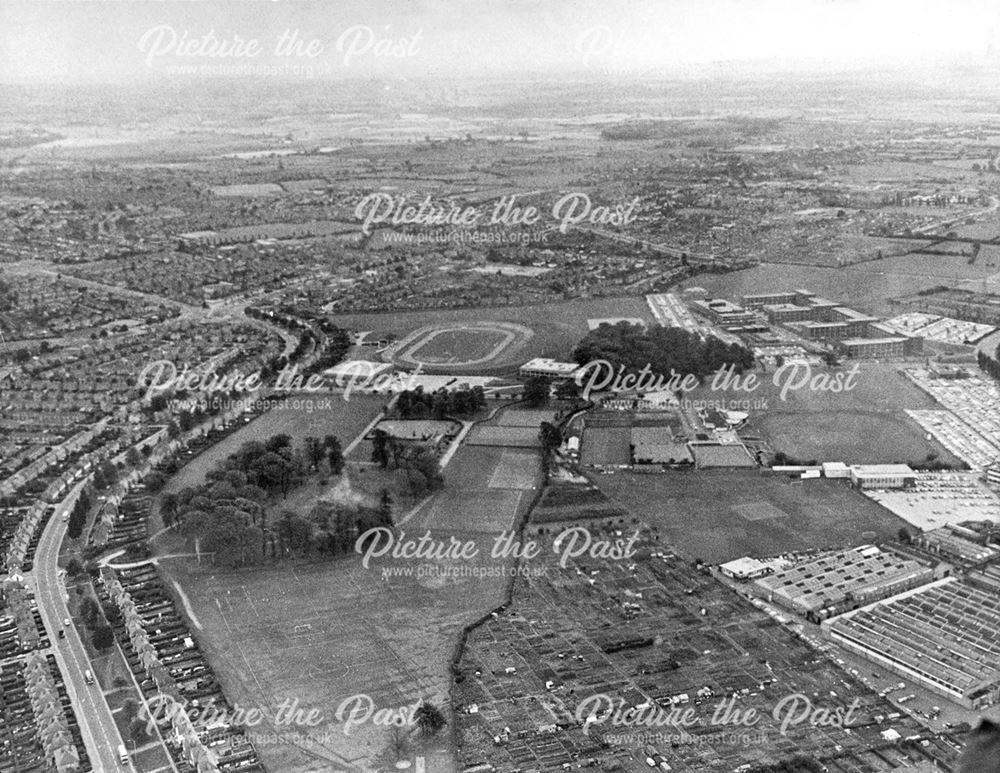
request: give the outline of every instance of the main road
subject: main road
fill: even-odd
[[[64,517],[71,509],[86,482],[86,478],[60,503],[46,525],[37,546],[32,570],[26,578],[33,577],[36,583],[36,602],[44,624],[51,637],[53,651],[67,687],[93,769],[104,773],[126,768],[120,761],[118,750],[123,741],[99,684],[86,684],[85,672],[93,667],[74,625],[64,626],[63,621],[70,617],[65,590],[58,565],[59,550],[68,526]],[[65,638],[59,640],[57,632],[62,628],[65,632]],[[135,771],[130,761],[126,769]]]

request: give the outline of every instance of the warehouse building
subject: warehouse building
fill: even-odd
[[[983,562],[995,558],[998,554],[996,550],[967,538],[948,525],[922,534],[917,539],[917,543],[926,550],[939,555],[946,560],[956,560],[974,564]]]
[[[769,601],[813,620],[818,621],[899,593],[931,581],[933,577],[933,569],[915,561],[884,552],[873,546],[864,546],[811,560],[754,582],[754,592]]]
[[[1000,697],[1000,597],[950,577],[896,597],[847,614],[823,624],[827,635],[843,647],[897,673],[913,680],[969,709],[980,710],[997,702]]]

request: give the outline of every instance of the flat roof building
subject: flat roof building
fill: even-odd
[[[754,591],[768,600],[813,620],[821,620],[926,583],[933,579],[933,569],[912,560],[899,557],[872,546],[867,546],[820,557],[754,582]]]
[[[523,364],[519,369],[520,377],[528,377],[539,376],[551,378],[566,379],[572,378],[580,366],[575,363],[557,361],[547,358],[535,358]]]
[[[904,594],[846,614],[823,625],[831,639],[847,649],[912,680],[970,709],[977,710],[996,703],[1000,697],[1000,596],[950,577]]]
[[[890,489],[911,487],[916,485],[916,474],[908,465],[900,464],[878,464],[874,465],[851,465],[850,477],[852,484],[859,488],[874,489]]]
[[[947,559],[955,559],[969,563],[980,563],[994,558],[999,554],[996,550],[966,538],[957,533],[947,526],[921,534],[917,539],[918,544],[930,552],[938,554]]]
[[[847,356],[854,359],[881,359],[903,357],[906,353],[906,339],[901,337],[871,339],[865,338],[851,338],[843,340],[841,344]]]
[[[761,578],[774,572],[782,562],[770,561],[764,561],[751,557],[742,557],[720,565],[719,568],[722,574],[733,579],[744,581]]]

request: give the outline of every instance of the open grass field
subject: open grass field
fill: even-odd
[[[497,356],[501,350],[512,342],[513,334],[497,329],[474,327],[464,327],[434,331],[411,349],[410,354],[415,360],[431,363],[444,363],[476,361],[491,359]]]
[[[627,425],[616,427],[586,427],[581,446],[581,460],[584,465],[616,465],[629,464],[631,460],[630,442],[631,430]]]
[[[850,464],[903,463],[923,461],[929,453],[937,453],[943,461],[955,461],[953,456],[934,440],[926,440],[919,427],[906,416],[859,412],[813,412],[809,414],[772,412],[763,414],[752,422],[752,426],[765,436],[774,450],[785,452],[789,457],[800,460],[841,461]]]
[[[255,571],[215,573],[203,569],[178,574],[203,629],[198,636],[229,697],[238,706],[259,708],[271,718],[254,730],[265,742],[257,745],[266,768],[287,773],[334,770],[356,772],[372,769],[372,761],[387,753],[391,731],[370,722],[351,728],[335,717],[339,706],[352,695],[369,694],[377,707],[397,710],[424,698],[443,705],[449,680],[447,666],[454,638],[461,626],[495,604],[498,592],[491,581],[461,580],[434,585],[407,577],[383,578],[380,567],[363,568],[357,558],[327,563],[300,564]],[[301,710],[316,710],[319,721],[314,727],[276,726],[273,721],[276,708],[285,700],[296,701]]]
[[[726,471],[722,470],[645,475],[621,473],[596,477],[595,482],[612,500],[658,529],[663,539],[687,558],[699,558],[714,564],[747,555],[768,556],[792,550],[865,544],[869,540],[863,534],[873,531],[878,539],[894,538],[904,522],[841,481],[821,479],[803,481],[757,471]]]
[[[495,535],[512,528],[532,499],[533,488],[542,482],[538,453],[508,447],[461,447],[445,470],[445,487],[406,519],[403,508],[396,519],[409,540],[430,531],[435,539],[473,541],[480,553],[472,559],[409,560],[375,556],[366,569],[358,556],[313,563],[299,561],[275,567],[229,572],[184,561],[165,562],[164,573],[181,584],[202,627],[198,636],[232,703],[263,709],[270,719],[254,730],[268,741],[257,745],[267,769],[289,773],[388,771],[394,762],[390,728],[370,723],[350,728],[335,716],[342,701],[359,694],[369,694],[378,708],[399,709],[425,698],[446,709],[451,678],[449,662],[460,628],[498,605],[510,579],[502,574],[514,561],[489,556]],[[300,709],[315,709],[322,720],[310,728],[274,726],[274,710],[284,700],[297,700]],[[427,773],[443,773],[455,767],[441,740],[419,749],[415,737],[406,757],[427,756]],[[358,487],[368,489],[368,474],[352,476]]]
[[[849,464],[906,462],[924,460],[929,453],[936,453],[942,461],[954,463],[959,461],[936,441],[926,439],[925,432],[904,412],[909,409],[926,409],[938,407],[934,401],[900,373],[894,365],[862,362],[852,391],[838,393],[815,391],[805,388],[787,391],[782,400],[782,388],[774,384],[775,373],[758,374],[761,384],[757,390],[748,394],[727,390],[714,391],[707,385],[689,394],[692,399],[716,400],[765,399],[768,407],[749,411],[750,417],[740,434],[744,436],[761,436],[775,452],[781,451],[798,460],[841,461]],[[812,375],[828,372],[826,368],[813,368]],[[845,362],[835,370],[850,368],[853,363]]]
[[[387,314],[366,314],[340,315],[334,318],[335,323],[352,329],[373,331],[373,337],[401,339],[419,328],[432,325],[442,326],[457,322],[475,323],[486,319],[519,324],[531,329],[535,335],[517,352],[517,365],[534,357],[549,357],[561,360],[568,359],[574,345],[588,333],[588,319],[603,317],[618,317],[623,316],[639,318],[650,324],[655,323],[642,296],[576,300],[555,304],[478,309],[436,310]],[[485,366],[477,368],[477,372],[509,372],[515,369],[510,363],[493,368]]]
[[[507,321],[486,321],[480,320],[424,326],[408,334],[381,355],[385,359],[390,360],[400,367],[414,368],[418,366],[425,372],[477,372],[481,368],[492,369],[515,365],[522,361],[520,352],[534,335],[530,328]]]
[[[464,446],[457,453],[445,470],[445,488],[441,491],[404,526],[407,530],[414,533],[428,529],[447,535],[453,534],[468,535],[493,534],[514,528],[518,518],[530,501],[533,488],[541,484],[540,467],[536,451],[488,446]]]
[[[538,427],[524,426],[477,426],[470,433],[467,439],[467,444],[474,445],[519,446],[517,447],[535,448],[540,447],[539,432]]]
[[[264,440],[276,434],[282,433],[290,435],[296,443],[308,436],[323,437],[329,433],[338,437],[345,448],[368,424],[378,413],[385,403],[384,397],[352,394],[349,401],[343,400],[340,395],[334,395],[330,407],[311,411],[301,408],[282,407],[270,410],[216,444],[194,459],[169,480],[163,492],[177,492],[185,487],[202,484],[207,471],[238,449],[243,443],[254,440]],[[312,396],[317,401],[319,396]]]

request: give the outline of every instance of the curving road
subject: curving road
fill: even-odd
[[[68,525],[62,516],[70,511],[86,481],[86,478],[57,506],[55,512],[46,525],[37,547],[33,568],[26,579],[33,577],[36,582],[36,596],[37,606],[52,642],[52,648],[67,688],[94,771],[105,773],[120,770],[135,770],[130,761],[127,766],[119,761],[118,748],[123,741],[99,684],[88,685],[84,678],[84,671],[93,669],[75,626],[64,627],[63,621],[70,616],[66,602],[67,597],[58,568],[59,550]],[[59,629],[65,629],[65,639],[58,639]]]

